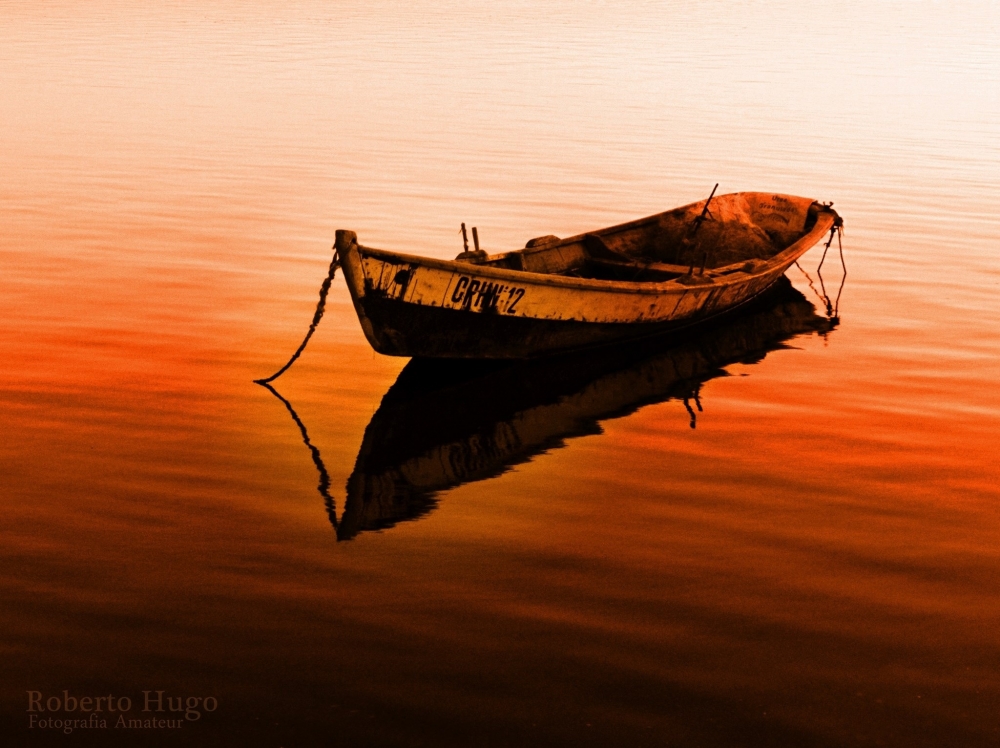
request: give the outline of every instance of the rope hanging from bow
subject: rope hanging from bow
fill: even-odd
[[[301,344],[284,366],[268,378],[254,380],[254,382],[265,386],[279,377],[294,363],[304,350],[324,314],[326,299],[337,269],[340,265],[340,259],[335,247],[334,252],[329,268],[328,274],[321,286],[319,293],[319,301],[313,319]]]

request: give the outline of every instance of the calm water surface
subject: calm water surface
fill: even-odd
[[[2,536],[0,571],[1,733],[5,745],[802,745],[975,746],[1000,744],[1000,521],[998,453],[1000,349],[1000,7],[995,3],[752,3],[336,3],[100,3],[0,7],[0,353]],[[303,358],[269,391],[250,383],[281,365],[308,325],[336,228],[354,229],[365,244],[448,258],[460,250],[459,222],[477,225],[486,250],[514,249],[535,235],[579,233],[703,198],[717,181],[724,192],[761,189],[833,200],[846,221],[847,281],[834,327],[803,274],[748,317],[680,346],[512,368],[414,365],[370,352],[338,278],[323,322]],[[174,730],[100,730],[29,728],[26,691],[63,692],[130,697],[139,718],[143,690],[217,699],[219,709]],[[837,261],[823,270],[828,289],[841,281]],[[802,264],[815,282],[818,251]]]

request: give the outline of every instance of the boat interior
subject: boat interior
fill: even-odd
[[[628,223],[565,239],[550,235],[528,240],[525,249],[489,256],[482,252],[479,258],[460,256],[459,259],[487,265],[531,272],[595,279],[638,282],[660,282],[682,278],[696,279],[703,276],[717,276],[740,272],[751,273],[813,229],[822,207],[810,199],[760,193],[737,193],[718,197]]]

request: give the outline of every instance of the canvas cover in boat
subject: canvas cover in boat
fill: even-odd
[[[658,228],[644,252],[647,259],[670,264],[719,267],[747,260],[769,258],[792,244],[804,233],[812,200],[793,196],[752,193],[738,193],[721,196],[712,200],[705,220],[699,222],[706,201],[667,212],[658,218]]]

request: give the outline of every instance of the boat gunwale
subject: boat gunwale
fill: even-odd
[[[445,260],[364,246],[359,243],[355,245],[359,253],[381,260],[390,260],[394,264],[402,262],[448,272],[510,280],[525,284],[541,285],[592,291],[613,291],[656,295],[668,292],[686,292],[746,283],[749,280],[769,275],[782,267],[786,267],[816,244],[834,225],[836,215],[832,208],[819,204],[819,213],[815,224],[810,230],[782,251],[765,260],[745,260],[692,276],[700,281],[688,285],[676,279],[655,282],[647,281],[622,281],[582,278],[496,267],[453,260]],[[636,227],[679,209],[675,208],[654,215],[595,231],[582,233],[545,246],[549,248],[581,241],[586,235],[612,233]],[[762,263],[749,272],[741,269],[750,261]],[[492,256],[496,258],[523,251],[514,250]],[[773,194],[769,193],[735,193],[740,194]]]

